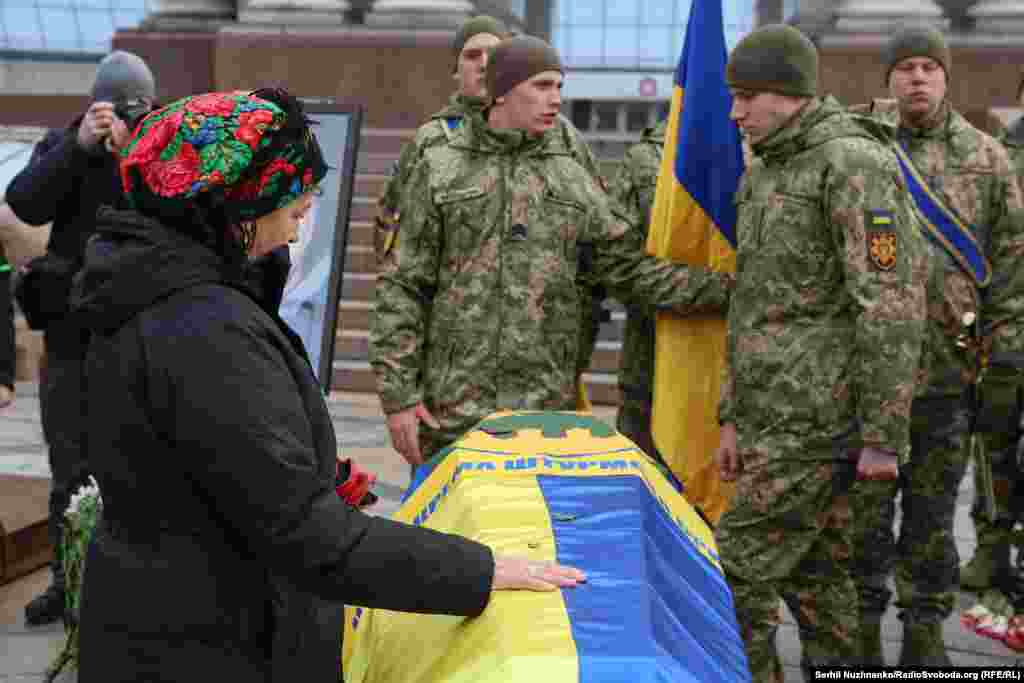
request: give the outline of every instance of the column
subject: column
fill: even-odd
[[[350,8],[349,0],[239,0],[238,19],[240,24],[272,25],[278,27],[294,26],[305,27],[336,27],[346,23],[346,13]]]
[[[949,27],[949,19],[944,16],[943,9],[933,0],[843,0],[836,12],[835,31],[839,33],[861,33],[889,35],[896,27],[927,24],[943,30]]]
[[[142,21],[142,28],[160,30],[215,30],[218,26],[235,18],[236,10],[234,0],[152,0],[153,11]]]
[[[813,39],[832,29],[834,22],[836,10],[836,3],[829,0],[785,0],[782,4],[782,20],[791,24]],[[759,25],[767,22],[762,22],[759,13],[758,20]]]
[[[466,0],[376,0],[366,18],[366,25],[383,28],[428,29],[457,29],[475,10],[473,3]]]
[[[974,33],[996,35],[1024,34],[1024,0],[982,0],[966,11],[967,15],[975,20]]]

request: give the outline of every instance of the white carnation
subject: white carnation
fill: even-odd
[[[88,498],[95,498],[98,502],[102,502],[98,484],[94,478],[90,475],[88,484],[80,487],[72,496],[65,514],[67,516],[73,516],[78,514],[82,501]]]

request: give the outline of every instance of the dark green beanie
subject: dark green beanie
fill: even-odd
[[[487,15],[479,15],[469,19],[460,27],[455,36],[452,47],[455,64],[453,71],[458,71],[458,58],[466,42],[475,35],[482,34],[490,34],[500,39],[506,37],[509,32],[505,24],[498,19]]]
[[[488,96],[493,100],[506,94],[517,85],[544,71],[556,71],[564,73],[559,54],[551,45],[538,38],[525,35],[519,35],[504,40],[493,48],[488,61],[486,73],[486,85]]]
[[[938,62],[944,70],[948,79],[951,68],[951,55],[944,36],[941,32],[932,27],[921,26],[903,29],[891,38],[885,51],[886,74],[885,79],[888,84],[890,74],[897,63],[905,59],[916,57],[929,57]]]
[[[817,93],[818,69],[818,53],[814,45],[803,33],[789,25],[777,24],[762,27],[750,33],[737,44],[730,57],[727,67],[727,82],[730,87],[757,92],[770,92],[799,97],[814,97]]]

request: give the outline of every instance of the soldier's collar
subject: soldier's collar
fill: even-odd
[[[789,156],[798,151],[800,147],[800,138],[804,132],[805,124],[821,108],[822,102],[819,98],[813,98],[798,111],[784,124],[769,137],[753,145],[752,149],[755,155],[766,158],[766,160]]]
[[[952,115],[952,110],[947,100],[944,100],[934,114],[920,123],[912,124],[901,117],[899,128],[900,135],[912,138],[931,138],[946,134]]]
[[[551,136],[551,131],[537,137],[531,136],[524,130],[514,129],[493,129],[487,121],[488,108],[478,113],[474,112],[467,116],[465,124],[456,139],[451,145],[481,151],[512,153],[526,153],[541,149],[547,144]]]
[[[447,105],[431,117],[433,119],[441,119],[453,117],[464,118],[468,113],[482,111],[487,105],[487,99],[480,97],[471,97],[456,93],[451,96]]]
[[[1024,146],[1024,115],[1015,121],[1008,129],[1005,138],[1006,143],[1015,146]]]

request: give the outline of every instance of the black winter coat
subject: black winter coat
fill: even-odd
[[[87,555],[81,619],[79,681],[87,683],[238,680],[270,681],[279,628],[281,586],[288,585],[331,601],[397,610],[475,616],[486,607],[495,566],[489,548],[465,539],[365,515],[341,501],[333,491],[337,444],[321,390],[294,334],[243,285],[227,283],[217,255],[185,236],[131,212],[102,211],[71,304],[93,333],[86,361],[89,403],[88,448],[104,501],[104,518]]]
[[[65,130],[51,130],[35,147],[29,164],[11,180],[6,190],[5,199],[16,216],[26,224],[41,225],[52,222],[47,250],[76,263],[81,261],[86,242],[94,230],[97,211],[100,206],[123,206],[123,193],[120,185],[117,158],[108,152],[90,154],[77,145],[77,132],[81,120],[80,116]]]

